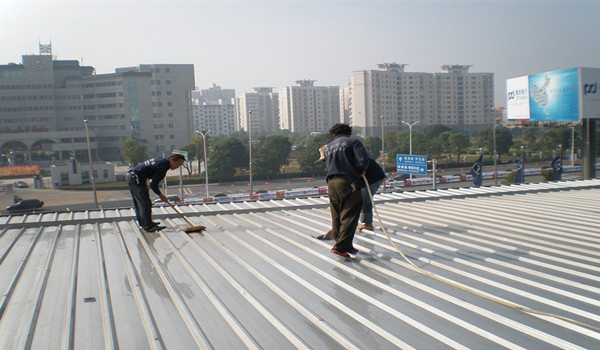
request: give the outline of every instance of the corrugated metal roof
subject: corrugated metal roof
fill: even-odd
[[[329,230],[330,220],[327,196],[303,199],[194,205],[178,207],[194,224],[207,226],[206,232],[187,235],[179,229],[188,225],[169,207],[154,207],[154,216],[168,227],[151,235],[138,229],[132,209],[101,210],[63,213],[42,213],[0,218],[0,349],[109,348],[134,349],[256,348],[273,349],[304,348],[320,349],[469,348],[587,349],[599,347],[600,331],[556,318],[524,312],[485,299],[423,275],[407,263],[388,241],[377,222],[375,231],[356,234],[355,245],[361,252],[352,261],[330,253],[331,243],[312,238]],[[477,292],[529,308],[566,317],[596,328],[600,326],[600,208],[600,179],[517,185],[376,194],[376,207],[391,238],[416,266]]]

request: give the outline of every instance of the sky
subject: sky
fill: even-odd
[[[0,65],[22,62],[21,55],[38,54],[38,43],[52,43],[53,55],[60,60],[77,60],[96,69],[97,74],[113,73],[115,68],[157,63],[195,64],[195,86],[204,90],[215,84],[225,89],[235,89],[237,96],[258,86],[278,89],[295,85],[296,80],[316,80],[315,85],[345,87],[353,71],[377,69],[379,63],[407,63],[406,72],[440,72],[440,66],[448,64],[472,65],[470,72],[494,72],[495,107],[505,107],[505,81],[510,78],[573,67],[600,67],[600,1],[491,1],[427,1],[392,0],[388,1],[293,0],[150,1],[146,0],[94,1],[90,0],[62,1],[0,0]]]

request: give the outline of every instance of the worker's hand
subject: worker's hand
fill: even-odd
[[[170,205],[170,203],[168,199],[164,194],[160,194],[159,197],[162,201]]]

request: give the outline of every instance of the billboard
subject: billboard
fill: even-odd
[[[578,90],[578,68],[567,69],[543,73],[529,76],[529,89],[530,121],[579,121]]]
[[[584,118],[600,118],[600,95],[597,91],[597,86],[600,81],[600,68],[570,68],[510,79],[506,81],[507,91],[507,116],[508,120],[543,121],[578,121]]]
[[[506,84],[507,88],[507,111],[509,120],[529,120],[530,113],[529,110],[529,83],[528,76],[524,76],[507,80]]]
[[[600,83],[600,69],[596,68],[589,68],[581,67],[581,81],[580,85],[582,90],[581,97],[581,113],[584,118],[600,118],[600,91],[598,90]]]

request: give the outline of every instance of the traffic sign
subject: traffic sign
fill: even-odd
[[[400,173],[410,174],[425,175],[427,174],[427,160],[426,156],[420,155],[411,155],[397,154],[397,172]]]

